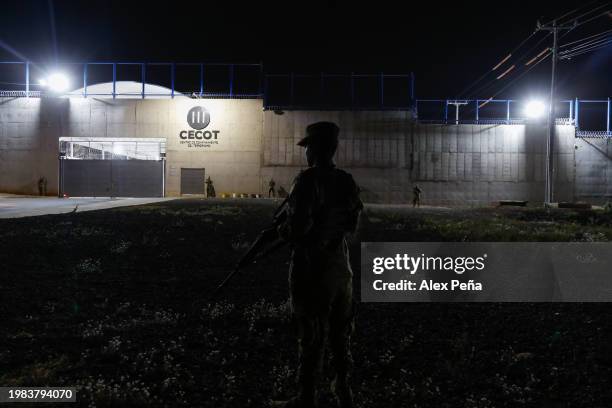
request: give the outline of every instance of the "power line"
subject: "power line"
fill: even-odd
[[[584,13],[570,19],[567,20],[577,20],[600,9],[609,5],[612,4],[612,1],[606,1],[600,5]]]
[[[612,40],[608,40],[607,42],[603,43],[598,46],[595,46],[567,56],[564,56],[563,59],[570,59],[575,56],[598,50],[604,48],[609,44],[612,43]]]
[[[559,46],[559,48],[563,48],[573,44],[581,42],[586,40],[604,35],[608,33],[612,32],[612,29],[605,31],[600,33],[585,37],[581,39],[566,43],[563,44]]]
[[[577,23],[577,27],[587,23],[605,15],[607,15],[612,12],[612,9],[609,9],[603,12],[584,21]]]
[[[558,39],[562,39],[569,34],[578,29],[584,25],[600,17],[608,14],[612,12],[612,9],[606,11],[600,14],[582,22],[578,23],[578,19],[586,15],[591,13],[597,9],[601,8],[608,5],[608,4],[612,4],[612,1],[602,4],[595,9],[589,11],[579,16],[574,20],[575,26],[571,29],[562,34]]]
[[[486,104],[508,88],[522,78],[529,72],[549,57],[551,53],[550,54],[550,50],[547,54],[542,57],[535,63],[525,70],[519,75],[514,78],[503,87],[493,94],[478,107],[480,108]],[[475,110],[473,106],[467,113],[469,114]]]
[[[574,44],[581,49],[594,45],[600,44],[597,42],[602,40],[600,37],[612,31],[611,29],[597,34],[564,44],[562,47],[568,46]],[[578,26],[589,22],[599,17],[608,13],[608,10],[581,23],[575,23],[574,26],[564,26],[565,33],[561,34],[559,40],[569,33]],[[490,81],[476,90],[475,93],[481,92],[495,86],[496,82],[504,77],[510,72],[507,72]],[[515,63],[516,64],[522,60],[528,55],[540,44],[552,34],[550,30],[547,35],[541,39],[528,51],[519,58]],[[576,17],[575,18],[580,18],[590,14],[612,3],[612,2],[607,2],[583,13]],[[567,50],[559,54],[560,58],[562,55],[564,60],[567,57],[578,55],[578,53],[574,54],[579,48]],[[547,47],[538,54],[529,60],[525,65],[529,65],[535,61],[547,51]],[[572,14],[581,9],[584,9],[586,5],[577,8],[559,17],[559,19]],[[588,5],[595,3],[592,0]],[[566,51],[572,51],[572,55],[568,52]],[[567,20],[568,21],[574,20],[574,18]],[[542,61],[540,60],[538,64]],[[507,87],[502,88],[506,89]]]
[[[534,36],[538,32],[534,31],[527,37],[511,50],[510,53],[499,62],[491,69],[486,71],[484,74],[461,91],[457,96],[457,98],[464,94],[478,84],[492,72],[498,68],[505,62],[517,51]]]
[[[550,24],[555,20],[559,21],[583,8],[587,7],[593,4],[593,3],[597,3],[598,0],[593,0],[576,8],[570,11],[547,22],[544,24],[546,25]]]
[[[612,43],[612,37],[609,37],[606,41],[597,45],[592,46],[585,49],[580,50],[573,53],[560,56],[560,59],[567,60],[579,55],[585,54],[586,53],[595,51],[606,47],[610,44]]]
[[[552,34],[548,33],[543,37],[535,44],[524,53],[517,59],[517,64],[524,60],[529,55],[543,42]],[[478,93],[488,89],[497,84],[498,79],[493,79],[482,86],[476,89],[473,94],[478,98]],[[536,56],[538,57],[542,54],[543,50]],[[528,65],[533,61],[528,61],[528,64],[524,65]]]
[[[606,34],[612,30],[609,30],[568,43],[567,45],[580,43],[578,45],[581,49],[583,45],[589,46],[593,44],[586,40],[599,40],[601,36]],[[505,73],[488,82],[474,91],[474,95],[478,98],[478,93],[494,87],[498,80],[502,79],[507,76],[510,72],[505,72]],[[531,53],[534,49],[549,37],[553,33],[549,32],[546,36],[541,39],[524,54],[516,60],[516,64],[525,59],[525,57]],[[538,54],[530,59],[524,66],[528,66],[537,60],[537,65],[543,60],[538,60],[549,48],[545,48]],[[562,38],[570,32],[575,27],[569,26],[564,28],[568,30],[559,37]],[[587,15],[597,10],[596,8],[580,15],[582,16]],[[559,55],[563,55],[563,59],[567,59],[564,52]],[[567,56],[570,57],[579,54],[573,54],[571,56],[568,52]],[[573,11],[581,9],[579,7]],[[507,89],[507,86],[501,89]],[[564,15],[568,15],[571,13],[567,13]],[[600,9],[602,6],[598,6]],[[571,51],[577,51],[576,49]]]
[[[579,44],[571,48],[560,53],[559,54],[560,56],[572,53],[579,50],[595,45],[608,40],[612,38],[612,36],[607,36],[602,38],[596,39]]]
[[[494,98],[513,84],[524,76],[538,65],[549,57],[551,53],[549,50],[548,53],[541,58],[535,63],[530,67],[524,71],[518,76],[513,79],[498,91],[492,95],[489,99],[493,99]]]
[[[522,61],[540,44],[552,33],[550,32],[541,39],[525,53],[521,55],[517,60],[512,56],[534,36],[541,30],[536,30],[526,38],[519,43],[514,49],[489,70],[461,91],[457,96],[458,99],[469,91],[478,96],[477,93],[490,88],[495,85],[499,81],[513,74],[516,75],[515,67]],[[566,31],[559,36],[559,39],[563,38],[575,28],[588,23],[593,20],[611,12],[612,9],[591,17],[584,21],[577,23],[578,20],[612,4],[612,1],[608,1],[568,19],[563,23],[573,20],[575,21],[574,27],[568,28],[564,27]],[[597,0],[593,0],[555,18],[550,22],[562,20],[581,11],[597,2]],[[508,69],[483,85],[473,90],[479,84],[505,63],[513,64]],[[542,61],[537,59],[548,50],[544,49],[526,63],[526,67],[537,60],[537,65]],[[575,44],[592,38],[596,38],[608,32],[604,32],[583,39],[567,43],[567,45]]]
[[[480,83],[494,71],[510,59],[516,51],[517,51],[531,39],[538,31],[537,30],[522,41],[508,54],[495,65],[491,70],[487,70],[484,74],[461,91],[457,96],[458,99],[460,97]],[[559,16],[544,25],[556,20],[561,20],[579,11],[596,3],[599,0],[593,0]],[[592,13],[612,3],[612,1],[609,1],[568,20],[576,20]],[[508,74],[509,72],[506,73],[496,78],[496,79],[477,89],[478,92],[489,87],[496,81]],[[545,39],[543,38],[531,49],[527,53],[529,53]],[[569,31],[563,34],[559,38],[563,38]],[[588,20],[586,21],[579,24],[584,24],[592,20]],[[524,58],[525,54],[523,54],[521,58]]]

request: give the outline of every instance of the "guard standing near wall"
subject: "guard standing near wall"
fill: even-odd
[[[47,194],[47,179],[45,176],[41,176],[38,181],[38,188],[39,196],[46,196]]]
[[[274,197],[276,196],[275,185],[276,184],[273,178],[271,178],[269,182],[269,187],[268,196],[270,197]]]
[[[413,207],[420,207],[420,200],[422,191],[419,187],[418,185],[415,185],[413,189]]]
[[[38,180],[38,190],[39,196],[42,196],[43,194],[43,177],[40,177]]]
[[[216,194],[212,179],[211,178],[209,175],[205,182],[206,186],[206,195],[208,198],[212,198],[216,197]]]
[[[287,203],[287,219],[277,228],[280,237],[290,242],[293,248],[290,269],[290,288],[292,316],[298,328],[299,364],[297,377],[299,389],[298,395],[289,401],[277,402],[275,406],[308,408],[316,406],[317,398],[316,386],[322,366],[326,343],[329,342],[333,367],[335,371],[332,389],[340,408],[353,408],[353,399],[349,379],[352,362],[350,351],[350,339],[353,329],[352,271],[349,261],[347,238],[356,231],[359,217],[363,205],[359,197],[359,189],[350,174],[336,168],[333,159],[338,143],[339,128],[332,122],[318,122],[307,127],[307,136],[297,144],[305,148],[309,168],[301,172],[294,181]]]

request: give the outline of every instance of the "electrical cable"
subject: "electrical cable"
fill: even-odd
[[[608,44],[612,43],[612,37],[610,37],[607,41],[591,47],[577,51],[573,53],[564,55],[559,57],[559,59],[565,60],[570,59],[576,56],[601,49],[602,49],[608,46]]]
[[[612,29],[605,31],[600,33],[585,37],[581,39],[566,43],[563,44],[559,46],[559,48],[563,48],[576,43],[580,42],[596,37],[601,36],[608,33],[612,32]]]
[[[576,27],[579,27],[587,23],[605,15],[607,15],[612,12],[612,9],[609,9],[603,12],[584,21],[577,23]]]
[[[583,41],[580,45],[579,43],[577,47],[583,48],[583,44],[586,47],[596,44],[602,40],[599,37],[607,33],[608,32],[603,32],[582,39],[572,43]],[[612,3],[612,1],[609,1],[585,12],[574,18],[567,20],[568,21],[575,19],[581,18],[594,12]],[[478,93],[490,88],[495,84],[497,80],[501,79],[509,72],[506,72],[495,79],[477,89]],[[598,15],[590,18],[581,23],[577,24],[576,27],[580,26],[608,13],[612,10],[609,10]],[[525,65],[529,65],[538,59],[548,49],[544,49],[537,55],[533,58],[528,61]],[[586,6],[582,6],[575,9],[570,12],[565,13],[563,16],[559,17],[555,20],[561,19],[569,15],[574,13],[578,10],[582,9]],[[576,54],[564,53],[563,55],[570,58],[575,55],[580,55]],[[561,35],[560,38],[562,38],[566,35],[572,31],[572,28]],[[548,35],[552,34],[549,32],[547,36],[541,39],[536,46],[549,36]],[[538,60],[534,66],[540,63],[543,60]],[[593,43],[585,41],[592,38]],[[594,3],[593,1],[588,4]],[[578,51],[577,49],[572,51]],[[568,59],[567,57],[562,59]],[[532,49],[536,47],[534,46]],[[506,89],[505,87],[502,89]]]
[[[487,99],[483,101],[483,103],[478,106],[479,109],[484,106],[492,100],[498,95],[523,77],[529,72],[542,62],[550,57],[550,50],[549,53],[544,56],[531,66],[520,74],[520,75],[514,78],[502,88],[492,95]],[[475,108],[471,107],[471,110],[468,111],[467,114],[474,112]]]
[[[553,21],[557,20],[561,20],[570,15],[585,7],[587,7],[598,1],[599,0],[593,0],[576,8],[566,13],[551,20],[544,24],[544,25],[548,25],[552,23]]]
[[[607,36],[600,39],[594,40],[580,44],[574,47],[559,53],[560,56],[572,53],[579,50],[595,45],[597,45],[602,42],[609,41],[612,37],[612,36]]]
[[[475,86],[479,83],[493,71],[494,71],[498,68],[505,62],[538,32],[534,31],[527,37],[522,41],[505,57],[491,69],[486,71],[484,74],[461,91],[457,96],[457,98],[464,94]]]
[[[511,58],[514,53],[519,49],[537,33],[537,31],[535,31],[526,38],[490,70],[487,71],[480,77],[465,88],[457,95],[457,100],[468,91],[485,79],[490,73],[498,68]],[[561,20],[574,13],[597,2],[599,0],[593,0],[586,4],[580,6],[568,12],[567,12],[545,24],[546,25],[556,20]],[[579,15],[579,16],[568,19],[567,21],[579,19],[609,4],[612,4],[612,0],[607,2]],[[501,79],[504,75],[500,77],[496,78],[496,80]],[[588,20],[580,24],[588,22]],[[563,34],[567,35],[567,32]]]
[[[502,88],[491,96],[489,99],[493,99],[494,98],[509,87],[509,86],[520,79],[529,72],[542,62],[550,57],[550,51],[530,67],[512,80]]]
[[[528,50],[520,56],[517,60],[517,65],[522,61],[524,61],[528,55],[532,53],[534,49],[535,49],[551,35],[550,31]],[[479,93],[490,88],[497,83],[497,79],[493,79],[482,86],[476,89],[473,93],[477,98]],[[547,47],[538,54],[537,53],[537,58],[543,54],[549,48]],[[534,58],[530,58],[532,59],[526,63],[525,67],[533,62]]]
[[[457,96],[458,99],[481,82],[494,71],[501,67],[505,63],[512,58],[513,54],[529,41],[539,31],[535,31],[518,44],[514,49],[495,65],[461,91]],[[565,22],[574,20],[574,22],[597,11],[609,5],[612,1],[608,1],[578,15],[570,18],[568,17],[594,4],[598,0],[593,0],[559,16],[549,22],[548,24],[554,21],[562,20],[568,18]],[[484,85],[472,92],[476,93],[489,88],[499,80],[505,77],[513,71],[515,66],[538,45],[547,38],[551,33],[549,32],[546,36],[539,40],[538,43],[525,53],[508,69]],[[590,18],[582,22],[576,24],[576,28],[596,19],[611,12],[612,9]],[[539,64],[543,59],[537,60],[546,50],[546,48],[525,64],[526,67],[536,60],[538,62],[525,72],[526,73],[534,66]],[[603,35],[608,32],[604,32],[569,43],[566,45],[574,44],[578,42]],[[570,29],[561,35],[560,39],[570,33],[574,29]],[[525,73],[519,75],[520,77]]]

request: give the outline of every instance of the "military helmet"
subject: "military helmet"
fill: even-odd
[[[314,146],[329,149],[333,151],[337,148],[338,142],[339,128],[335,123],[331,122],[321,121],[309,125],[306,129],[306,136],[296,144],[303,147],[310,146]]]

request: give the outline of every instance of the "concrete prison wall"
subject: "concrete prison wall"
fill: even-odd
[[[67,105],[68,100],[49,100],[34,98],[0,98],[0,192],[20,194],[38,194],[38,181],[41,176],[46,176],[48,181],[48,194],[57,194],[58,176],[58,139],[61,132],[63,121],[62,112]]]
[[[612,147],[610,138],[580,138],[576,139],[576,199],[602,204],[608,201],[612,200]]]
[[[306,166],[303,149],[296,145],[308,124],[322,119],[337,122],[341,128],[341,141],[337,155],[338,165],[350,171],[362,188],[365,202],[402,203],[410,202],[415,182],[423,189],[423,203],[439,205],[480,205],[503,199],[513,199],[543,202],[546,144],[546,130],[543,124],[513,125],[440,125],[416,123],[408,111],[287,111],[282,114],[263,110],[262,100],[253,99],[230,99],[122,100],[83,98],[1,98],[0,103],[0,193],[37,194],[37,181],[42,175],[48,178],[48,194],[57,194],[59,137],[95,137],[164,138],[166,142],[166,195],[179,196],[181,168],[205,168],[214,181],[217,192],[266,193],[270,177],[288,190],[295,175]],[[575,139],[575,127],[558,125],[556,129],[555,180],[555,197],[557,201],[579,199],[604,202],[612,195],[610,149],[609,139]],[[193,129],[188,122],[189,111],[200,106],[210,114],[210,121],[205,130],[217,132],[216,138],[209,143],[201,140],[184,138]]]
[[[537,202],[543,201],[546,151],[546,125],[440,125],[418,124],[411,120],[409,112],[379,111],[352,112],[348,111],[288,111],[281,115],[267,110],[264,114],[263,153],[261,175],[264,183],[272,177],[281,185],[289,186],[294,176],[305,164],[303,149],[295,145],[302,136],[306,125],[318,120],[330,120],[339,124],[341,132],[337,163],[352,173],[362,189],[364,199],[370,202],[409,203],[412,196],[412,186],[417,182],[423,191],[423,203],[442,205],[480,205],[503,199],[527,200]],[[570,126],[556,126],[555,182],[556,200],[572,200],[574,192],[574,128]]]
[[[263,111],[261,100],[245,99],[228,100],[220,99],[205,100],[184,98],[172,100],[121,100],[86,98],[0,98],[0,192],[23,194],[38,194],[37,180],[42,176],[48,177],[48,194],[57,194],[59,137],[77,137],[165,138],[167,159],[166,170],[166,194],[170,196],[180,196],[180,168],[206,168],[206,176],[211,176],[218,192],[258,193],[260,182],[259,175]],[[201,106],[208,110],[210,122],[204,130],[217,133],[209,140],[202,140],[186,132],[196,132],[188,123],[187,117],[191,108]]]

